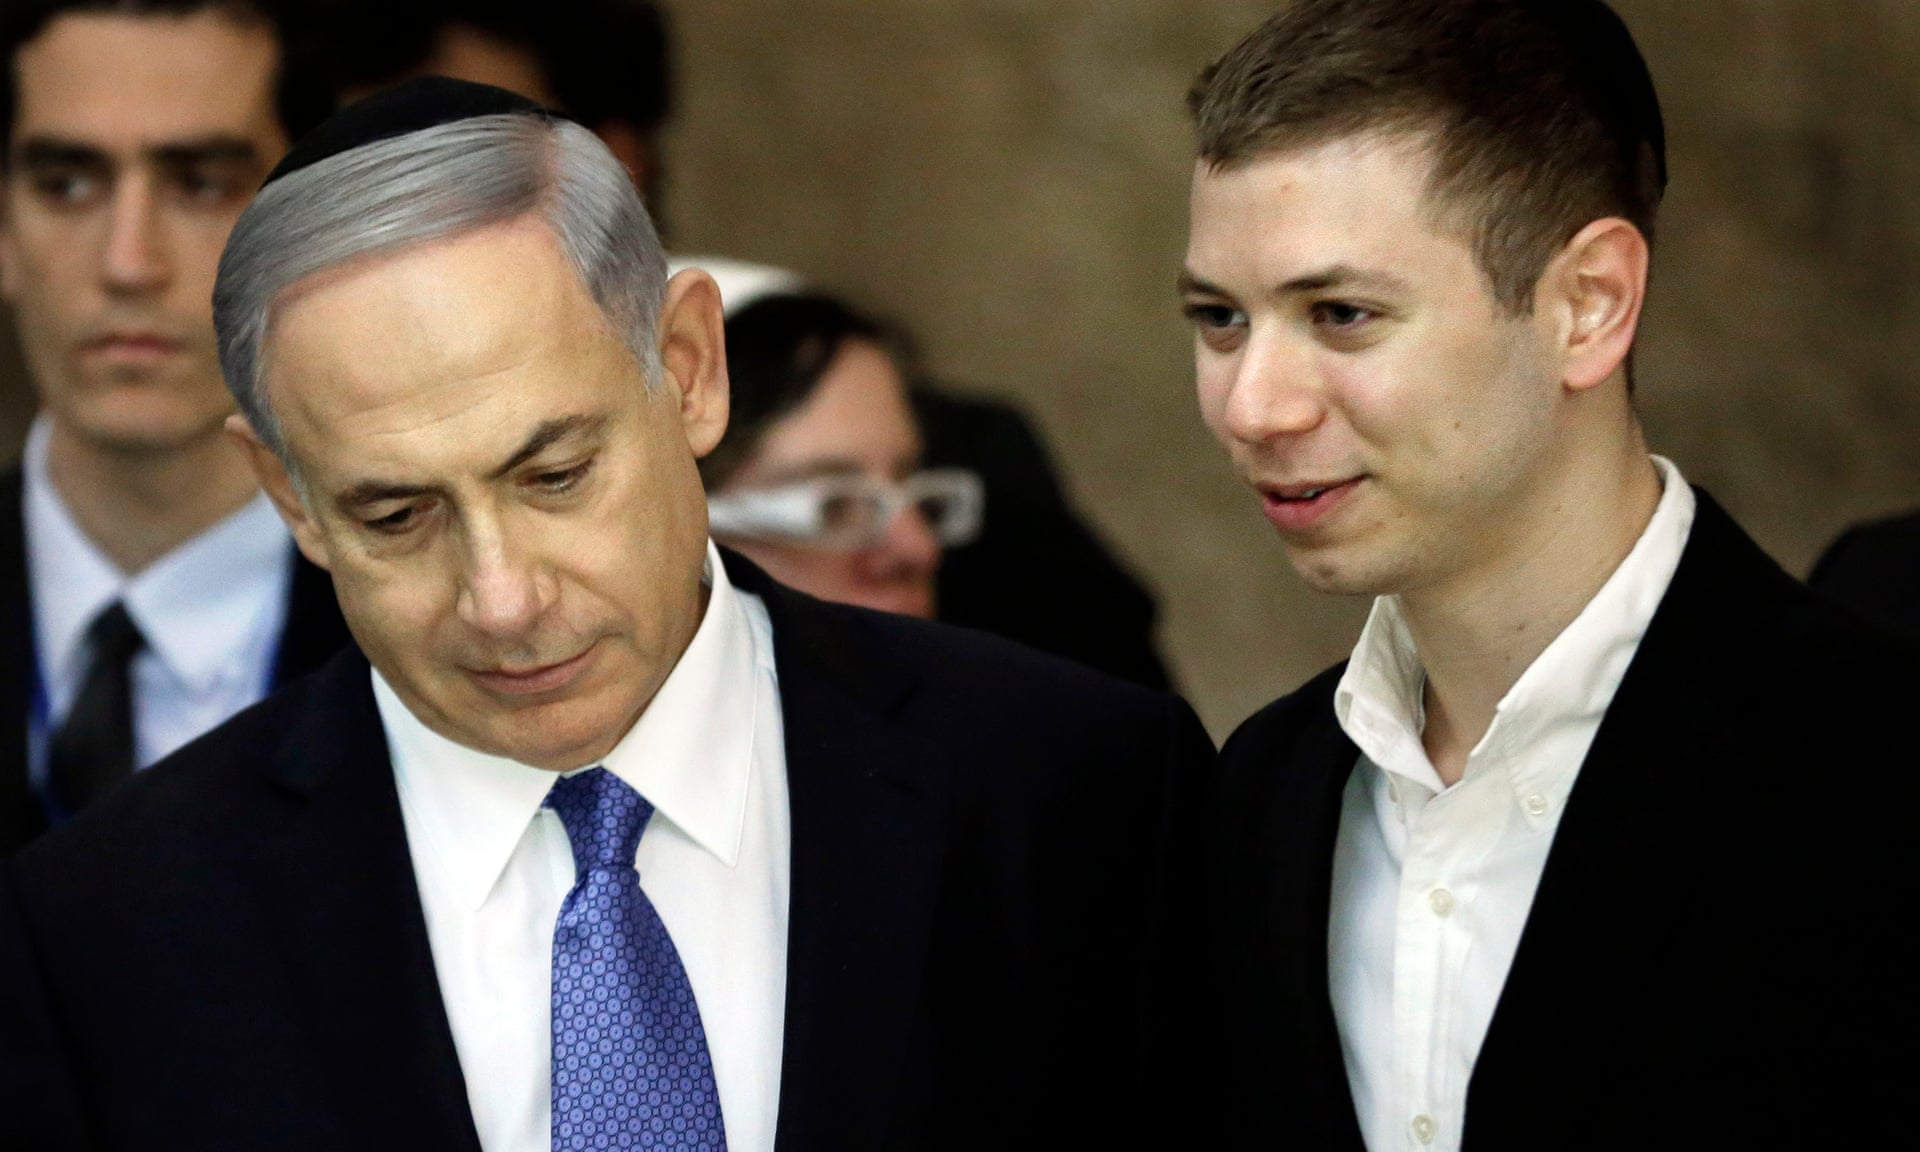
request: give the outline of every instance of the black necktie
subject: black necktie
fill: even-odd
[[[135,765],[131,661],[146,643],[121,602],[116,601],[101,612],[86,631],[91,658],[80,690],[61,728],[52,737],[49,750],[49,778],[55,799],[66,812],[74,813],[133,772]]]

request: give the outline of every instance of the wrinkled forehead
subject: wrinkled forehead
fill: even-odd
[[[543,224],[520,221],[349,263],[295,284],[277,300],[264,344],[267,394],[294,454],[304,460],[349,445],[385,444],[389,453],[404,453],[412,442],[436,450],[486,450],[555,415],[612,405],[645,392],[639,365],[608,324]]]

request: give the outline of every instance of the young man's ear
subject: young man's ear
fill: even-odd
[[[668,284],[659,325],[659,345],[664,378],[660,383],[678,406],[687,440],[695,458],[703,458],[719,444],[728,423],[730,394],[726,366],[724,320],[719,287],[708,273],[694,267],[679,272]]]
[[[1651,251],[1641,230],[1622,218],[1609,218],[1593,222],[1573,238],[1553,263],[1543,283],[1549,285],[1562,333],[1563,378],[1568,389],[1586,392],[1612,378],[1623,368],[1633,345],[1646,294]]]
[[[257,434],[245,416],[235,413],[226,418],[225,432],[246,456],[259,484],[269,497],[291,532],[299,549],[308,560],[324,570],[331,570],[330,557],[325,541],[284,461]]]

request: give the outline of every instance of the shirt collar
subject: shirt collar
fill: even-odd
[[[737,863],[744,834],[755,734],[756,692],[762,690],[762,658],[743,606],[711,541],[705,558],[708,606],[690,644],[639,719],[601,764],[641,793],[655,808],[654,820],[665,819],[730,868]],[[553,772],[473,750],[439,735],[414,716],[376,669],[372,680],[403,803],[460,897],[471,909],[483,906],[556,779]]]
[[[1467,773],[1490,761],[1506,762],[1517,799],[1569,785],[1580,763],[1560,764],[1521,754],[1552,726],[1566,724],[1599,725],[1676,570],[1695,516],[1696,497],[1675,465],[1663,457],[1653,456],[1664,490],[1652,518],[1629,554],[1580,613],[1529,666],[1497,706],[1493,723],[1469,757]],[[1336,717],[1349,738],[1377,767],[1436,793],[1446,789],[1422,746],[1424,670],[1397,596],[1378,598],[1335,694]]]
[[[78,681],[85,658],[85,632],[96,616],[114,600],[122,600],[150,649],[172,675],[194,693],[207,693],[243,669],[254,639],[283,600],[293,560],[290,535],[264,493],[129,579],[77,524],[52,483],[48,463],[49,421],[44,415],[34,422],[23,461],[26,532],[43,671],[53,685]]]

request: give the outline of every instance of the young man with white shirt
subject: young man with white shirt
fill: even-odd
[[[673,276],[626,171],[592,133],[499,89],[430,77],[347,108],[293,149],[233,230],[214,297],[224,371],[244,413],[231,425],[306,555],[329,571],[359,646],[147,773],[20,856],[0,885],[0,1123],[88,1136],[94,1149],[377,1148],[525,1152],[580,1148],[777,1149],[1114,1146],[1133,1135],[1146,1018],[1136,1001],[1156,960],[1171,794],[1208,768],[1212,748],[1185,704],[984,636],[806,598],[711,545],[696,459],[719,442],[729,413],[720,295],[704,272]],[[71,1053],[50,1072],[18,1052]]]
[[[290,140],[327,113],[328,85],[288,56],[289,26],[269,2],[23,0],[0,16],[0,54],[9,69],[0,98],[0,288],[15,308],[30,376],[41,405],[20,469],[0,478],[0,768],[0,856],[70,816],[119,779],[171,752],[328,656],[347,639],[323,573],[299,561],[286,531],[221,427],[233,407],[218,375],[209,299],[219,250],[235,218]]]
[[[1651,236],[1667,178],[1664,131],[1651,77],[1624,23],[1599,0],[1298,0],[1209,68],[1191,98],[1200,140],[1182,296],[1195,328],[1200,407],[1308,583],[1325,592],[1378,597],[1351,659],[1245,722],[1229,743],[1206,819],[1189,982],[1212,993],[1197,1023],[1217,1146],[1360,1150],[1877,1146],[1914,1074],[1912,950],[1900,930],[1920,875],[1896,848],[1902,829],[1855,778],[1913,742],[1900,721],[1920,688],[1920,661],[1824,608],[1763,555],[1714,502],[1648,449],[1634,407],[1630,356],[1647,288]]]

